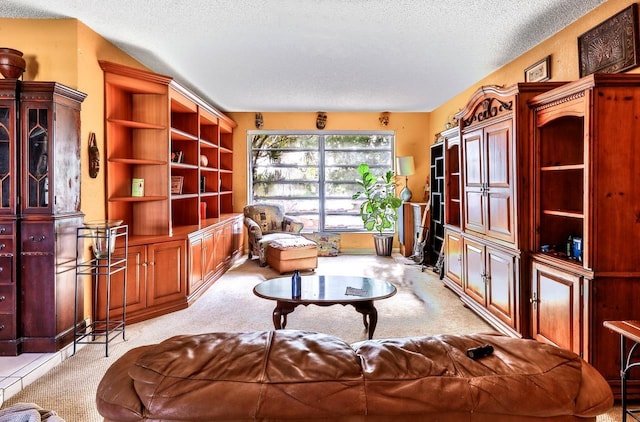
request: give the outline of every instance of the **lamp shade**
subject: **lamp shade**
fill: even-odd
[[[397,175],[402,176],[407,176],[415,174],[414,160],[413,156],[404,156],[402,157],[397,157]]]

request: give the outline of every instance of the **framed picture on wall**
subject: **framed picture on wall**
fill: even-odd
[[[551,75],[550,70],[551,55],[544,58],[525,69],[524,74],[524,82],[540,82],[549,80]]]
[[[638,66],[639,49],[638,34],[638,18],[637,3],[633,3],[625,9],[578,37],[580,77],[598,72],[603,73],[616,73],[623,72]]]

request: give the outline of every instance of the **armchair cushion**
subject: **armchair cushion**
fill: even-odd
[[[244,207],[244,212],[245,220],[247,219],[255,223],[261,229],[261,235],[278,232],[282,232],[299,233],[303,227],[303,223],[298,219],[292,216],[285,215],[283,206],[276,203],[264,203],[250,204]]]
[[[266,265],[266,243],[279,238],[292,236],[299,234],[304,225],[302,221],[293,216],[285,215],[284,208],[281,204],[268,202],[260,202],[262,203],[249,204],[244,207],[244,223],[248,230],[249,258],[257,256],[261,265]]]

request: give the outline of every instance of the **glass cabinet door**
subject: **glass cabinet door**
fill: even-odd
[[[16,82],[10,82],[6,80],[0,80],[0,191],[0,215],[14,215],[16,211],[17,197],[16,182],[18,179],[15,174],[16,168],[17,134],[16,109],[17,105],[15,96],[16,88]]]
[[[27,128],[26,157],[28,170],[26,187],[27,191],[25,196],[27,208],[40,208],[49,206],[49,155],[48,149],[49,125],[49,110],[46,108],[27,108]]]
[[[0,106],[0,211],[11,209],[11,200],[12,196],[11,187],[11,181],[12,177],[11,170],[12,144],[12,133],[13,119],[11,107]]]

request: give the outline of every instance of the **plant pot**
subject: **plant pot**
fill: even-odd
[[[11,48],[0,48],[0,73],[6,78],[19,78],[25,70],[26,66],[26,63],[22,52]]]
[[[385,234],[382,235],[378,234],[373,235],[376,253],[379,256],[391,256],[393,244],[393,235]]]

